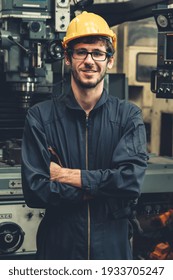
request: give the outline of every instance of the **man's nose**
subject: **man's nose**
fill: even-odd
[[[92,57],[92,53],[89,53],[88,51],[86,58],[85,56],[85,60],[83,61],[87,62],[85,61],[89,62],[88,61],[90,62],[90,60],[93,64],[94,61]]]

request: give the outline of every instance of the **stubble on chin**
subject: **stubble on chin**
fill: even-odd
[[[79,86],[84,89],[91,89],[96,87],[104,78],[106,74],[106,70],[96,81],[93,82],[88,79],[87,81],[82,81],[82,79],[80,79],[79,75],[74,71],[72,69],[72,75],[74,80],[78,86]]]

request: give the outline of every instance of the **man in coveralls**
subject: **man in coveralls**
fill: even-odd
[[[103,18],[93,13],[84,12],[74,18],[70,23],[63,41],[63,46],[65,50],[65,63],[71,67],[71,91],[58,97],[39,103],[30,108],[27,114],[22,143],[22,180],[24,196],[28,207],[45,208],[45,215],[39,227],[37,237],[37,259],[75,260],[132,259],[132,253],[130,239],[130,225],[128,215],[132,202],[139,197],[141,185],[143,181],[147,163],[146,140],[145,129],[140,110],[137,106],[127,101],[121,100],[108,94],[104,88],[104,78],[107,70],[112,68],[114,61],[114,52],[116,48],[116,35],[109,27]],[[57,92],[57,96],[61,94]]]

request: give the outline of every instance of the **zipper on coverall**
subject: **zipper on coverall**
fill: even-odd
[[[87,211],[88,217],[88,261],[90,258],[90,236],[91,238],[90,233],[90,205],[88,200],[87,210],[89,211]],[[86,169],[88,169],[88,122],[89,114],[86,114]]]

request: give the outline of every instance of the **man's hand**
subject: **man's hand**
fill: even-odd
[[[50,165],[50,180],[53,181],[58,181],[58,182],[72,185],[72,186],[81,188],[82,187],[81,178],[81,170],[79,169],[74,169],[64,168],[59,165],[56,163],[55,162],[51,162]]]
[[[51,162],[50,165],[50,179],[53,181],[59,181],[59,180],[61,176],[62,171],[62,167],[54,162]]]

